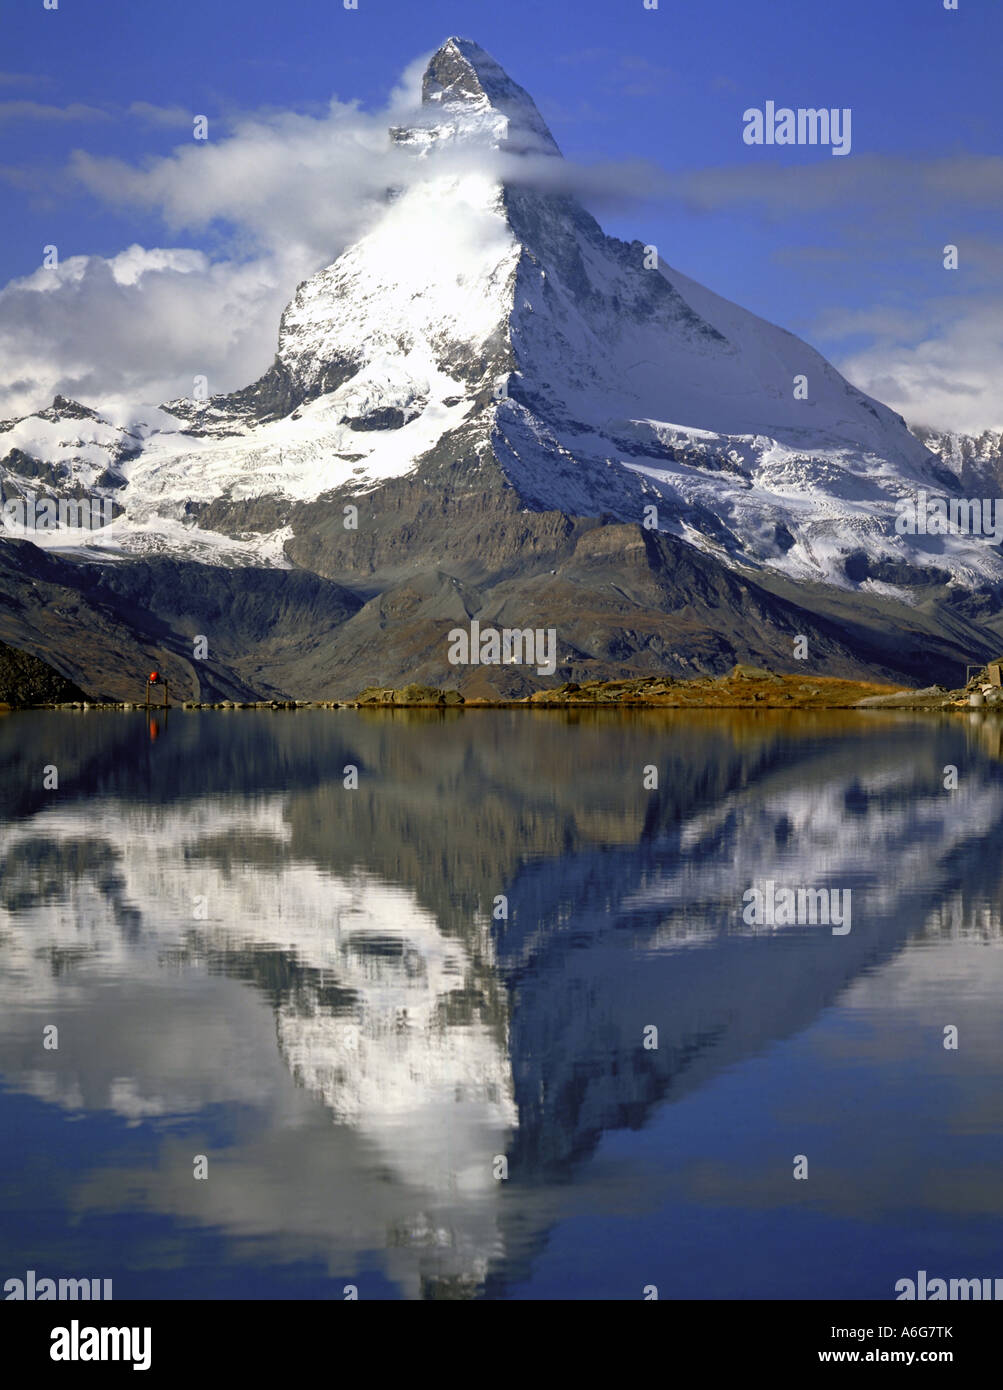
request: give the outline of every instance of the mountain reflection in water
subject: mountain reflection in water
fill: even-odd
[[[992,717],[575,711],[176,713],[151,744],[143,716],[33,712],[0,719],[3,818],[0,894],[1,1063],[8,1271],[116,1275],[116,1296],[279,1296],[406,1296],[638,1296],[653,1283],[664,1297],[887,1297],[931,1242],[946,1274],[1003,1274],[985,1264],[1003,1245],[1003,1198],[991,1176],[1000,1154],[999,952],[1003,785],[998,726]],[[837,937],[826,927],[750,928],[741,917],[745,889],[765,882],[853,890],[853,931]],[[809,1182],[792,1181],[794,1154],[808,1154]],[[59,791],[43,790],[42,766],[58,766]],[[59,1025],[59,1051],[42,1049],[42,1029]],[[209,1180],[193,1180],[193,1155],[208,1155]],[[941,1046],[947,1024],[961,1029],[958,1052]],[[959,767],[958,789],[945,790],[945,766]]]

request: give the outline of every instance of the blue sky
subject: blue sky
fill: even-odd
[[[817,345],[857,382],[914,420],[964,428],[1003,427],[1003,161],[999,56],[1003,49],[1003,7],[998,0],[960,0],[956,13],[937,0],[663,0],[651,11],[639,0],[509,0],[504,5],[477,0],[362,0],[353,12],[336,0],[169,0],[62,1],[50,12],[37,0],[4,6],[0,69],[0,285],[38,271],[44,245],[57,245],[60,257],[114,257],[127,247],[196,249],[218,268],[243,266],[239,301],[247,309],[266,233],[259,214],[243,219],[240,198],[227,197],[216,210],[208,187],[197,216],[178,206],[157,168],[177,146],[191,147],[191,112],[208,115],[211,141],[221,147],[253,112],[280,128],[283,112],[321,121],[332,97],[379,113],[405,67],[454,32],[477,40],[532,94],[567,158],[586,164],[628,162],[637,196],[592,204],[607,232],[655,243],[666,262]],[[750,147],[742,141],[742,113],[769,100],[778,105],[851,108],[851,154],[836,159],[827,148]],[[312,259],[322,264],[342,248],[334,208],[329,253],[317,225],[295,259],[267,246],[270,294],[259,321],[247,310],[246,333],[258,333]],[[29,299],[10,290],[0,296],[0,372],[20,372],[15,339],[27,332]],[[31,353],[60,355],[59,304],[51,298],[42,328],[32,323]],[[111,321],[107,354],[137,355],[124,329]],[[100,314],[97,288],[92,299],[65,304],[69,315]],[[180,342],[185,330],[179,307],[164,336]],[[942,248],[959,246],[959,270],[944,270]],[[248,369],[246,351],[228,357],[234,374]],[[295,212],[288,184],[274,190]],[[268,364],[275,329],[258,353]]]

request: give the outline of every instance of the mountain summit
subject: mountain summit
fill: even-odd
[[[77,450],[39,417],[6,425],[5,496],[49,470],[69,487],[114,492],[124,555],[159,553],[210,564],[297,567],[338,585],[336,631],[305,668],[314,689],[336,679],[391,683],[402,676],[455,684],[442,636],[456,621],[511,619],[515,626],[557,626],[561,648],[558,676],[720,668],[742,659],[790,664],[792,634],[811,634],[835,674],[928,670],[930,650],[952,667],[996,650],[1003,569],[998,550],[971,536],[900,536],[896,507],[921,493],[958,488],[958,479],[885,406],[856,389],[806,343],[707,290],[667,264],[653,245],[610,238],[569,190],[575,180],[530,96],[475,42],[450,37],[427,63],[420,109],[388,138],[414,157],[368,233],[300,285],[281,317],[275,361],[258,382],[226,396],[167,404],[177,429],[118,438],[99,418],[72,421]],[[287,689],[299,659],[286,652],[272,685]],[[506,672],[501,686],[525,690],[527,673]],[[360,610],[346,617],[346,592],[356,594]],[[346,507],[359,513],[357,527],[345,527]]]
[[[454,37],[447,40],[433,56],[424,73],[421,86],[423,108],[438,115],[443,123],[455,127],[459,123],[479,125],[486,116],[489,128],[493,118],[500,117],[505,125],[495,124],[494,129],[498,141],[513,152],[537,151],[559,155],[558,147],[529,94],[511,79],[495,60],[472,40]]]
[[[814,532],[845,517],[855,552],[862,545],[878,559],[900,558],[900,542],[887,527],[898,495],[943,481],[944,472],[897,415],[850,385],[809,345],[706,290],[664,263],[653,246],[610,239],[576,199],[559,190],[557,147],[530,97],[476,43],[451,37],[432,57],[424,74],[420,116],[392,137],[421,153],[420,168],[369,234],[300,286],[281,319],[276,361],[260,382],[229,397],[168,406],[195,431],[216,435],[285,420],[282,431],[257,434],[249,465],[262,482],[262,462],[281,451],[282,469],[265,469],[277,489],[301,498],[353,482],[367,489],[416,468],[461,426],[466,439],[474,425],[511,483],[533,508],[640,521],[645,503],[659,505],[659,528],[745,563],[778,565],[796,577],[845,583],[838,540],[820,546]],[[178,453],[177,489],[190,490],[193,472],[233,496],[233,481],[216,476],[214,449],[200,469]],[[317,467],[318,430],[328,450],[324,472]],[[457,146],[476,148],[477,160],[456,159]],[[157,449],[157,477],[167,482]]]

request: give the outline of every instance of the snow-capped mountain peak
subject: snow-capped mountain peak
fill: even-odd
[[[122,463],[126,547],[193,550],[193,518],[204,511],[240,545],[245,532],[251,558],[281,555],[289,503],[312,505],[329,494],[364,495],[461,452],[488,458],[527,509],[640,523],[645,505],[656,504],[659,528],[736,566],[774,568],[792,578],[885,592],[904,563],[972,585],[1003,580],[998,550],[968,536],[905,538],[895,530],[896,505],[921,491],[957,488],[958,481],[892,411],[855,388],[806,343],[718,296],[667,265],[649,245],[612,239],[546,169],[560,163],[559,149],[530,97],[477,43],[451,37],[433,55],[423,76],[421,112],[389,137],[418,156],[367,234],[299,286],[281,318],[275,362],[258,382],[227,396],[167,404],[179,427],[148,434],[138,456]],[[281,514],[282,524],[263,537],[259,520]]]
[[[432,117],[438,126],[477,127],[485,116],[501,117],[504,123],[493,126],[500,143],[511,152],[534,151],[558,155],[558,147],[530,95],[510,78],[497,62],[477,44],[468,39],[451,37],[439,48],[428,64],[422,80],[422,104],[425,114]]]

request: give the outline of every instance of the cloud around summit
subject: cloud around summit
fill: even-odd
[[[424,175],[426,165],[388,140],[387,128],[412,122],[420,104],[420,83],[429,53],[410,63],[380,110],[336,99],[309,111],[263,109],[210,118],[209,140],[191,139],[191,115],[180,107],[137,101],[117,115],[153,132],[178,132],[178,142],[167,154],[128,159],[75,149],[61,175],[99,207],[163,228],[159,245],[132,244],[113,256],[88,255],[85,248],[58,247],[60,265],[15,278],[0,291],[0,411],[5,418],[41,407],[58,391],[125,414],[190,391],[193,377],[206,375],[212,392],[233,390],[255,379],[271,362],[280,314],[298,283],[332,260],[367,229],[384,205],[387,192]],[[757,161],[716,168],[668,170],[649,159],[560,160],[537,153],[519,157],[457,152],[444,158],[494,160],[499,178],[578,197],[600,217],[676,206],[698,216],[746,215],[771,224],[805,211],[849,225],[864,209],[872,224],[919,219],[935,199],[978,217],[997,210],[1003,201],[1003,158],[985,155],[922,159],[855,153],[853,159],[781,164]],[[842,331],[835,311],[815,321],[828,353],[854,382],[914,421],[961,429],[1003,427],[998,382],[1003,369],[1003,268],[975,248],[980,292],[911,305],[908,327],[892,333],[881,325],[900,310],[877,295],[872,326]],[[110,115],[82,103],[58,106],[18,99],[0,103],[0,110],[62,125],[74,111],[83,131]],[[9,186],[31,188],[15,166],[0,170]],[[640,239],[646,218],[635,217]],[[807,267],[813,258],[790,255]]]

